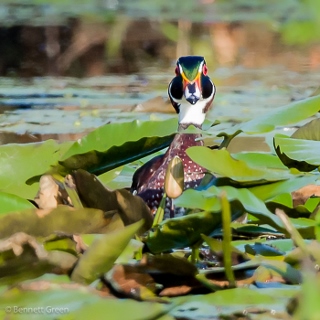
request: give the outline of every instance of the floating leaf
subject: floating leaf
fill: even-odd
[[[233,234],[236,236],[240,235],[241,236],[245,236],[252,239],[253,238],[262,237],[260,238],[266,237],[283,238],[284,234],[273,229],[274,228],[263,226],[253,225],[245,224],[247,225],[240,224],[235,228],[234,226],[233,230]]]
[[[177,129],[177,123],[176,119],[172,118],[171,119],[158,121],[143,121],[135,120],[130,122],[114,123],[104,125],[91,132],[87,135],[74,143],[62,157],[60,160],[64,161],[76,154],[83,154],[95,150],[99,152],[105,151],[114,146],[120,146],[130,141],[134,142],[146,137],[161,137],[173,134]]]
[[[243,161],[248,164],[247,165],[255,167],[262,167],[281,169],[286,169],[286,168],[281,161],[276,155],[268,153],[258,152],[240,152],[238,153],[232,153],[231,155],[234,159]]]
[[[181,217],[169,219],[164,221],[154,228],[154,231],[149,232],[148,236],[145,241],[151,252],[158,253],[177,248],[182,248],[196,244],[201,238],[201,234],[208,235],[221,225],[221,212],[200,212],[198,213],[194,213]]]
[[[233,137],[242,132],[249,134],[257,133],[261,133],[268,132],[272,130],[277,126],[283,126],[292,124],[305,119],[315,114],[319,111],[320,99],[320,95],[301,100],[293,102],[285,106],[274,109],[273,110],[251,120],[231,127],[223,132],[222,132],[217,136],[224,136],[232,139]]]
[[[105,279],[114,290],[120,294],[129,297],[139,300],[152,300],[156,301],[161,299],[157,298],[156,297],[157,286],[153,278],[149,274],[140,272],[136,265],[114,265],[112,269],[106,274]]]
[[[60,165],[55,169],[61,172],[68,172],[81,168],[96,174],[100,174],[153,153],[166,147],[170,144],[174,136],[177,126],[175,118],[163,121],[147,121],[143,122],[136,120],[132,122],[114,123],[105,125],[89,133],[89,134],[73,144],[60,160]]]
[[[12,284],[27,279],[35,278],[43,274],[52,272],[65,273],[69,272],[74,265],[77,259],[75,256],[66,252],[58,251],[53,251],[47,252],[42,246],[42,244],[37,242],[35,238],[22,232],[19,232],[7,239],[0,241],[0,284]],[[31,264],[33,268],[29,268]]]
[[[246,253],[248,253],[252,255],[259,255],[269,257],[279,256],[283,256],[285,254],[277,249],[267,244],[255,242],[254,244],[249,244],[245,245],[245,249]]]
[[[29,201],[16,195],[3,192],[0,192],[0,215],[5,213],[22,210],[30,208],[34,208],[34,205]]]
[[[303,187],[310,184],[315,183],[318,177],[311,175],[309,176],[297,176],[287,180],[275,182],[263,185],[255,186],[247,189],[260,199],[264,201],[271,201],[276,197],[283,194],[287,194],[292,204],[292,198],[290,193]]]
[[[119,214],[124,224],[128,225],[141,220],[144,219],[145,225],[142,231],[148,230],[152,224],[153,218],[149,209],[145,203],[140,197],[132,195],[129,191],[122,189],[110,191],[105,188],[96,176],[84,170],[78,170],[72,173],[78,194],[82,202],[85,207],[100,209],[106,212]]]
[[[197,319],[215,317],[217,318],[223,314],[224,317],[229,316],[234,317],[235,313],[237,318],[240,313],[243,318],[243,313],[255,315],[259,311],[259,316],[265,312],[269,317],[271,311],[275,309],[285,311],[284,303],[297,292],[297,289],[283,290],[266,289],[262,290],[245,288],[233,288],[235,289],[222,290],[212,293],[204,295],[196,295],[185,297],[175,298],[175,302],[181,301],[181,304],[175,307],[171,312],[174,317],[179,319],[180,318]]]
[[[143,319],[147,320],[158,319],[168,313],[172,307],[171,305],[148,302],[140,302],[129,299],[125,300],[119,299],[107,299],[88,287],[74,284],[66,288],[66,286],[54,284],[54,286],[44,290],[25,290],[15,287],[1,294],[0,309],[0,317],[4,319],[12,316],[5,313],[5,307],[10,306],[27,306],[36,310],[39,306],[43,306],[44,313],[41,313],[39,318],[35,313],[31,316],[35,319],[47,319],[58,318],[62,320],[78,319],[103,318],[108,314],[108,319],[114,320],[119,319],[132,319],[134,314],[135,319]],[[14,313],[14,319],[22,319],[26,317],[25,314],[19,315]],[[167,320],[174,320],[168,315]],[[55,310],[60,310],[58,315]],[[12,309],[12,315],[14,310]]]
[[[112,216],[105,215],[101,210],[85,208],[76,209],[66,206],[59,206],[52,210],[30,209],[17,212],[13,212],[3,216],[0,216],[0,238],[8,237],[17,232],[24,232],[30,235],[37,236],[47,236],[56,233],[76,234],[87,233],[103,233],[112,221]]]
[[[280,219],[270,212],[266,207],[263,201],[254,196],[249,190],[244,188],[238,189],[230,186],[218,187],[213,186],[204,191],[200,191],[189,189],[187,190],[175,201],[175,205],[190,208],[196,208],[204,210],[211,210],[218,212],[221,210],[217,198],[222,191],[226,192],[227,197],[231,205],[232,212],[237,212],[242,214],[248,212],[265,223],[267,223],[275,227],[277,230],[284,231],[284,229]],[[233,219],[237,218],[234,215]]]
[[[194,147],[187,148],[187,153],[190,157],[193,160],[213,173],[226,177],[228,177],[236,181],[243,182],[275,181],[277,181],[290,178],[292,175],[288,170],[282,169],[253,166],[242,160],[234,159],[226,149],[216,150],[211,150],[205,147],[198,146]]]
[[[261,266],[256,269],[254,276],[257,282],[281,282],[291,284],[300,284],[302,280],[301,272],[297,270],[285,262],[283,261],[270,260],[263,262]]]
[[[137,233],[144,223],[142,219],[141,221],[137,222],[122,229],[110,232],[95,240],[79,260],[71,276],[72,280],[81,283],[90,283],[92,282],[111,269],[114,263],[126,247],[133,236]]]
[[[126,142],[120,146],[112,146],[104,152],[93,150],[83,153],[71,156],[65,160],[59,162],[60,166],[57,166],[53,172],[57,171],[62,174],[65,174],[78,169],[84,169],[94,174],[98,175],[115,168],[146,156],[169,146],[174,136],[173,134],[163,137],[156,137],[142,138],[134,142]]]
[[[56,163],[64,152],[70,147],[71,142],[59,143],[53,140],[48,140],[42,143],[18,144],[9,144],[0,146],[0,167],[2,168],[0,174],[0,181],[1,191],[17,195],[24,198],[33,198],[37,191],[38,187],[37,183],[31,186],[25,183],[26,180],[33,176],[38,176],[50,169],[50,166]]]
[[[320,141],[307,140],[297,139],[292,138],[282,135],[275,135],[274,140],[274,147],[278,155],[281,160],[287,167],[292,168],[296,168],[302,171],[311,171],[320,166]]]

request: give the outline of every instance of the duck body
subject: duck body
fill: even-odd
[[[203,121],[215,95],[215,86],[207,75],[207,70],[206,63],[203,57],[197,56],[186,56],[178,59],[175,71],[176,75],[169,84],[168,89],[168,94],[171,102],[178,115],[178,131],[165,154],[152,159],[137,170],[133,176],[133,180],[131,188],[132,193],[141,197],[147,204],[154,213],[159,205],[164,193],[164,183],[166,171],[169,163],[173,157],[177,156],[182,160],[184,169],[184,189],[193,188],[198,187],[207,170],[191,160],[185,151],[192,146],[203,146],[203,142],[201,139],[201,134],[195,134],[183,133],[183,130],[192,125],[201,129]],[[167,198],[166,207],[165,218],[176,216],[171,199]]]
[[[141,197],[147,204],[152,211],[155,212],[159,205],[164,193],[164,181],[167,167],[172,158],[176,156],[179,156],[183,163],[184,171],[184,189],[193,188],[198,187],[206,172],[204,168],[192,161],[190,157],[186,153],[187,148],[191,146],[203,146],[203,140],[196,140],[202,137],[200,134],[195,134],[177,133],[165,154],[157,157],[148,162],[137,170],[134,175],[131,191]],[[171,217],[175,216],[173,207],[170,199],[167,199],[165,217]],[[145,180],[141,185],[139,182],[142,175]]]

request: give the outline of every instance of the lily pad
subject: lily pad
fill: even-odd
[[[191,147],[187,149],[187,153],[190,157],[193,160],[213,173],[244,183],[260,182],[267,181],[277,181],[290,178],[292,175],[287,169],[279,168],[269,168],[265,166],[252,165],[251,163],[233,158],[226,149],[216,150],[211,150],[205,147],[195,146],[197,147]]]
[[[174,308],[171,312],[176,318],[185,318],[198,319],[212,317],[217,317],[222,315],[227,316],[234,316],[234,313],[243,317],[243,313],[249,314],[252,309],[253,315],[258,312],[260,317],[264,312],[269,317],[271,311],[285,311],[284,303],[297,292],[297,289],[278,289],[280,290],[268,289],[260,290],[252,288],[234,288],[236,289],[222,290],[210,294],[204,295],[191,296],[182,298],[181,297],[171,299],[176,303],[181,302],[178,306]]]
[[[217,187],[213,186],[205,191],[199,191],[191,189],[187,190],[175,201],[175,205],[190,208],[196,208],[210,211],[219,212],[221,208],[217,197],[223,192],[225,192],[229,201],[231,204],[231,209],[242,214],[248,212],[265,223],[267,223],[276,228],[277,230],[284,231],[282,223],[278,217],[277,217],[269,211],[263,202],[247,189],[243,188],[240,189],[228,186]]]
[[[292,168],[296,168],[302,171],[311,171],[317,168],[320,164],[320,141],[307,140],[301,139],[296,139],[281,135],[275,135],[274,140],[274,147],[278,155],[281,160],[287,167]]]
[[[142,219],[141,221],[137,222],[122,229],[111,232],[104,235],[100,238],[95,240],[80,259],[72,273],[71,278],[73,280],[80,283],[85,283],[89,284],[110,270],[117,259],[128,244],[130,240],[139,230],[142,226],[144,222]]]
[[[53,140],[48,140],[42,143],[18,144],[9,144],[0,146],[0,164],[1,168],[0,177],[0,181],[1,191],[17,195],[24,198],[33,198],[37,192],[38,184],[28,185],[24,182],[32,176],[37,176],[49,170],[51,165],[55,164],[70,146],[73,142],[66,142],[61,144]]]
[[[147,231],[152,225],[153,218],[149,209],[143,200],[139,197],[133,195],[128,191],[124,189],[114,190],[116,191],[110,191],[106,189],[95,175],[91,174],[86,171],[81,169],[72,173],[78,194],[82,203],[86,207],[99,209],[105,212],[117,212],[120,216],[124,224],[128,225],[141,220],[144,219],[145,225],[142,231]]]
[[[291,199],[292,204],[292,198],[290,192],[297,190],[307,185],[315,183],[318,177],[314,175],[308,176],[296,176],[288,180],[278,181],[264,185],[254,186],[247,189],[260,199],[264,201],[270,201],[279,196],[284,194],[288,196],[289,200]]]
[[[0,192],[0,215],[3,214],[10,212],[34,208],[34,205],[29,201],[16,195],[3,192]]]
[[[89,133],[89,134],[73,144],[70,148],[61,158],[59,162],[60,166],[56,168],[59,172],[75,170],[81,168],[96,174],[100,174],[153,153],[166,147],[170,144],[177,129],[177,123],[175,118],[162,121],[137,121],[107,124]]]
[[[112,216],[106,216],[101,210],[85,208],[75,209],[63,205],[51,210],[31,209],[10,213],[6,215],[0,216],[0,238],[8,237],[17,232],[24,232],[30,235],[37,236],[47,236],[56,233],[76,234],[87,233],[103,233],[104,231],[112,220]]]
[[[169,312],[172,307],[165,304],[157,304],[149,302],[142,303],[134,300],[108,299],[102,297],[88,287],[79,285],[73,288],[66,288],[60,285],[55,284],[54,288],[50,288],[46,290],[23,290],[19,288],[8,290],[2,294],[0,305],[0,318],[8,317],[8,313],[5,312],[5,307],[10,306],[27,306],[30,308],[38,308],[43,305],[43,313],[39,314],[33,314],[32,318],[38,320],[61,319],[69,320],[74,319],[104,318],[108,313],[108,319],[114,320],[123,319],[133,319],[133,314],[135,319],[144,319],[148,320],[160,318]],[[14,309],[9,311],[9,316],[14,315],[15,320],[25,319],[27,315],[18,313],[13,314]],[[173,317],[168,316],[166,319],[173,320]]]
[[[46,251],[43,247],[41,243],[37,242],[35,238],[22,232],[20,232],[11,236],[10,238],[0,241],[0,284],[13,284],[28,279],[35,278],[46,273],[56,272],[61,274],[64,273],[68,273],[74,265],[77,259],[74,255],[66,252],[54,250],[50,251]],[[29,268],[31,264],[33,268]]]
[[[251,120],[244,123],[239,124],[228,129],[221,133],[217,136],[225,136],[231,138],[242,132],[249,134],[259,133],[263,133],[268,132],[272,130],[277,126],[283,126],[293,124],[305,119],[315,114],[319,111],[320,99],[320,95],[301,100],[293,102],[285,106],[274,109],[273,110]]]

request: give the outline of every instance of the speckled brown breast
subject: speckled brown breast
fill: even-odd
[[[178,133],[175,137],[166,153],[162,156],[159,156],[151,160],[134,173],[132,188],[131,189],[133,193],[139,195],[154,212],[158,207],[164,192],[164,180],[167,167],[171,159],[176,155],[180,157],[183,162],[184,168],[184,189],[199,187],[198,186],[207,171],[204,168],[192,161],[186,153],[186,149],[191,146],[203,146],[203,140],[195,141],[202,136],[198,134],[188,134]],[[171,199],[167,199],[165,217],[174,217],[174,210]]]

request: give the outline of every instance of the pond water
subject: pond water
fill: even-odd
[[[319,5],[317,1],[302,3],[290,0],[278,1],[218,1],[211,0],[175,2],[165,1],[95,1],[70,2],[66,4],[54,1],[26,1],[23,5],[7,3],[0,4],[0,39],[2,48],[0,54],[0,143],[31,142],[52,138],[60,140],[75,140],[96,127],[109,122],[142,119],[176,117],[167,99],[167,85],[173,76],[175,60],[180,55],[199,54],[206,57],[210,75],[218,88],[213,108],[208,115],[209,120],[218,120],[228,125],[252,118],[268,110],[308,96],[318,88],[319,81],[320,57]]]

